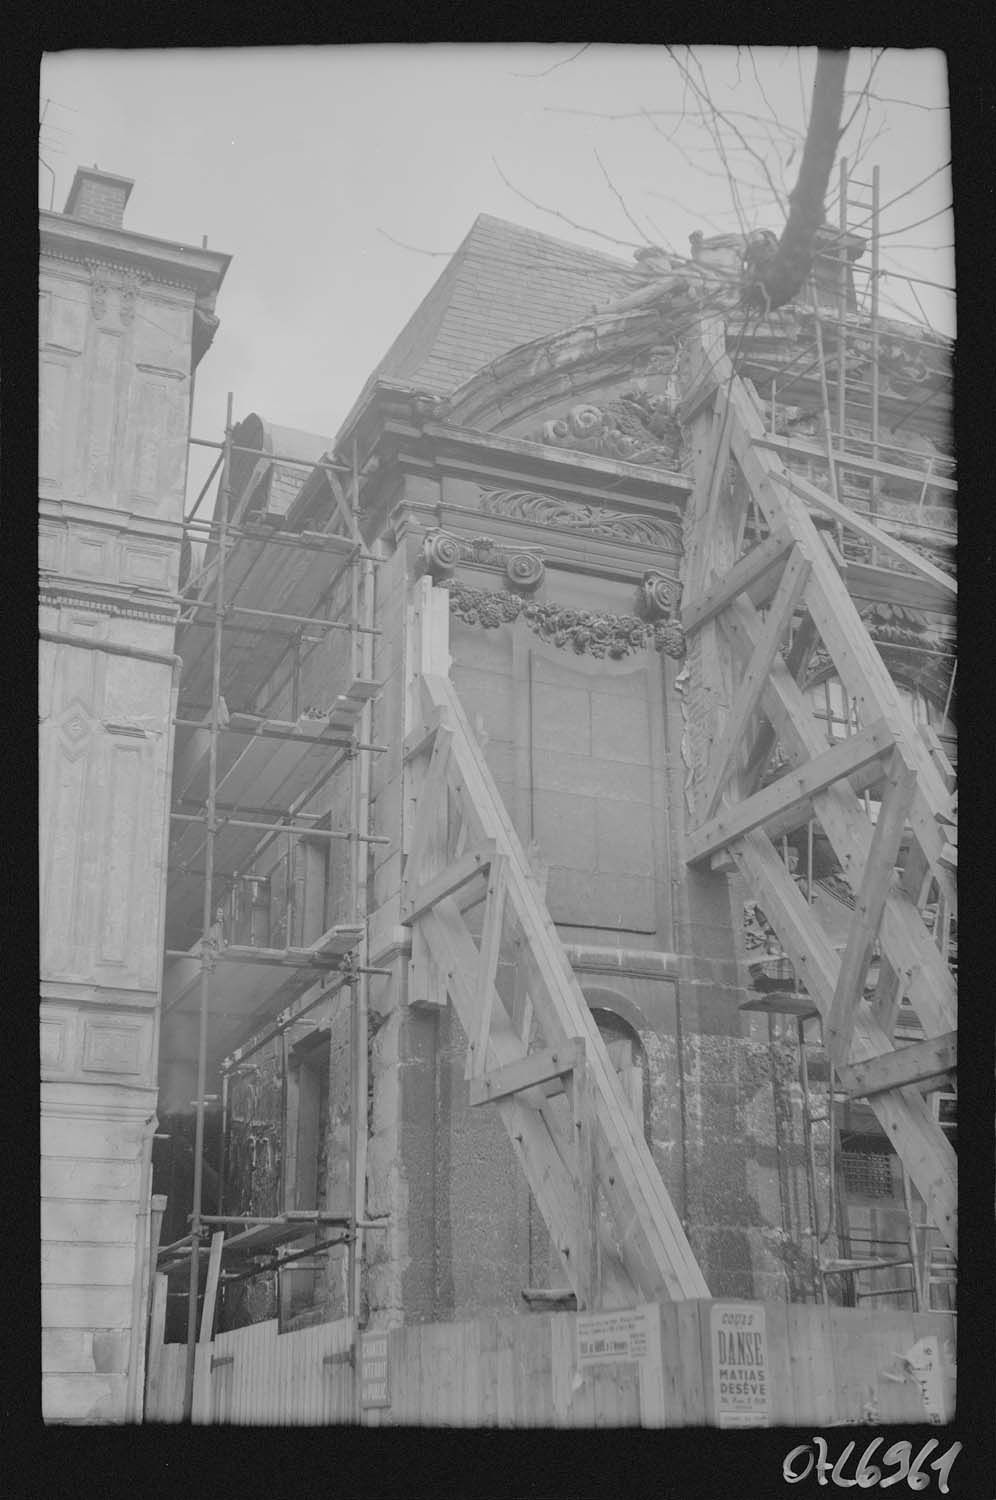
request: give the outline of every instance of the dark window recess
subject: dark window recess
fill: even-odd
[[[285,1206],[299,1210],[323,1210],[327,1207],[330,1079],[331,1054],[328,1034],[316,1033],[291,1048],[286,1083]],[[325,1259],[322,1255],[300,1259],[281,1270],[280,1318],[282,1330],[302,1318],[306,1321],[320,1314],[325,1298]],[[334,1233],[325,1226],[313,1238],[320,1241]],[[306,1240],[294,1247],[300,1252],[307,1248]]]
[[[223,937],[228,945],[262,947],[270,947],[270,915],[271,897],[269,878],[240,877],[233,882],[225,901],[222,918]]]
[[[869,1198],[895,1198],[901,1190],[898,1173],[898,1160],[892,1152],[862,1152],[845,1150],[840,1153],[839,1161],[844,1187],[848,1194]]]

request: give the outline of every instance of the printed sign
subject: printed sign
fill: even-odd
[[[390,1377],[388,1355],[389,1336],[387,1331],[361,1334],[360,1347],[360,1408],[388,1407],[390,1403]]]
[[[903,1357],[909,1378],[918,1385],[929,1423],[941,1425],[953,1418],[955,1374],[953,1361],[944,1357],[937,1336],[931,1335],[918,1341]]]
[[[723,1428],[769,1425],[769,1364],[763,1305],[719,1302],[710,1307],[711,1348],[716,1425]]]
[[[579,1314],[576,1321],[577,1363],[579,1369],[594,1364],[633,1361],[643,1362],[649,1354],[648,1308],[639,1308],[598,1314]]]

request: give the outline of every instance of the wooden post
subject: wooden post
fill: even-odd
[[[156,1420],[159,1414],[159,1405],[162,1359],[168,1291],[168,1277],[161,1273],[155,1273],[152,1282],[152,1293],[149,1326],[149,1340],[146,1383],[145,1420]]]

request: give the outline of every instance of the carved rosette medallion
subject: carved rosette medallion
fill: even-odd
[[[505,561],[505,572],[509,581],[514,587],[526,591],[535,590],[542,580],[545,572],[544,564],[537,555],[522,551],[508,554]]]

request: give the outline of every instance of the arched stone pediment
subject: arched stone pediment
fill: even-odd
[[[668,303],[597,313],[575,327],[515,348],[475,375],[450,397],[446,418],[459,425],[632,463],[675,471],[684,469],[680,428],[675,415],[677,400],[675,369],[680,337],[694,305],[686,299],[680,311]]]

